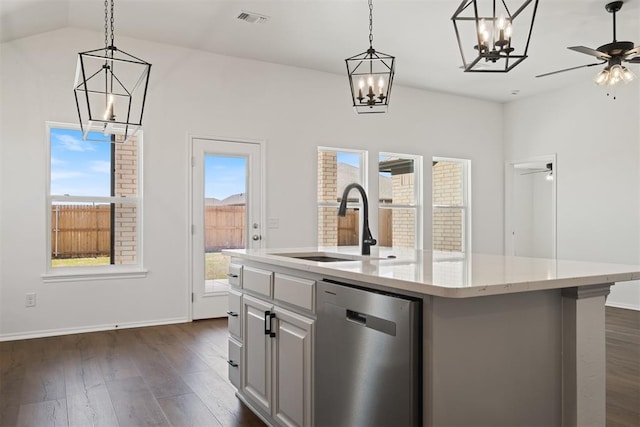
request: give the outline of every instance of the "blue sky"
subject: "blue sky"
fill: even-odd
[[[82,141],[82,133],[78,130],[60,129],[51,129],[50,139],[51,143],[51,195],[95,196],[110,196],[110,143],[108,137],[104,137],[101,133],[90,133],[89,139],[102,140],[106,142]]]
[[[230,157],[214,155],[207,155],[205,158],[205,197],[209,198],[213,197],[222,200],[232,195],[246,192],[246,159],[241,157]]]

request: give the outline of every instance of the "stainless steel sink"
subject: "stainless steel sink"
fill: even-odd
[[[378,258],[367,256],[337,253],[323,252],[306,252],[302,253],[273,253],[272,255],[311,261],[318,262],[342,262],[355,261],[378,260]]]

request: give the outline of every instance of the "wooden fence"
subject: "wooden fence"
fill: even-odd
[[[225,205],[221,206],[206,206],[205,211],[205,252],[218,252],[222,249],[227,249],[244,248],[246,241],[245,231],[246,211],[245,205]]]
[[[110,205],[53,205],[51,215],[52,220],[51,241],[52,258],[75,258],[86,257],[109,256],[110,252]]]
[[[358,236],[360,231],[359,220],[359,210],[348,210],[346,217],[338,217],[338,246],[359,246]],[[379,230],[371,230],[373,235],[377,240],[379,246],[392,246],[392,209],[379,209]]]
[[[106,204],[100,205],[87,204],[89,205],[52,205],[51,248],[52,258],[78,258],[104,256],[110,256],[111,231],[110,222],[110,205]],[[224,248],[243,248],[246,242],[245,229],[245,223],[246,213],[245,206],[205,206],[205,252],[217,252]]]

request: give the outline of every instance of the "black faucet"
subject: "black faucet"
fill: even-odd
[[[370,255],[370,246],[376,245],[377,241],[372,237],[368,221],[368,201],[366,193],[363,187],[355,182],[347,186],[344,191],[338,212],[338,216],[342,217],[346,216],[347,202],[347,198],[350,191],[355,188],[360,192],[363,200],[364,210],[363,216],[364,216],[362,231],[362,236],[361,255]]]

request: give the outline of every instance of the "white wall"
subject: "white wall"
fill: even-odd
[[[640,104],[640,85],[638,81],[618,89],[615,100],[606,96],[606,90],[593,85],[591,78],[594,71],[577,72],[575,85],[557,91],[507,104],[504,109],[505,145],[505,159],[511,160],[557,153],[557,163],[554,173],[557,184],[557,258],[632,264],[640,264]],[[619,284],[613,287],[607,303],[616,306],[640,309],[640,282]]]
[[[36,334],[186,320],[188,316],[188,173],[188,134],[266,139],[267,143],[267,217],[279,218],[280,229],[268,229],[268,244],[272,247],[308,246],[316,243],[316,155],[317,145],[370,150],[370,162],[376,162],[378,150],[424,155],[427,166],[433,156],[458,157],[472,159],[474,251],[503,253],[503,182],[502,107],[498,104],[396,86],[388,115],[356,116],[350,105],[347,77],[212,54],[120,37],[117,46],[152,63],[150,87],[144,122],[144,213],[143,239],[144,265],[149,271],[147,278],[135,279],[43,283],[41,276],[45,267],[46,206],[45,197],[45,120],[75,123],[77,119],[72,91],[77,52],[101,46],[101,34],[72,29],[64,29],[0,45],[0,78],[2,92],[1,141],[2,222],[0,231],[3,269],[0,279],[0,339]],[[425,210],[425,248],[431,244],[431,211]],[[25,308],[25,292],[37,292],[37,307]],[[425,173],[424,189],[431,189],[431,174]],[[377,179],[370,178],[371,187],[377,186]],[[429,190],[425,190],[425,200],[430,200]]]

